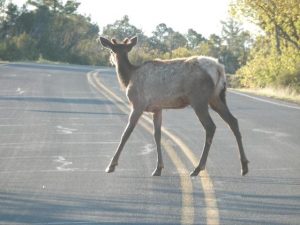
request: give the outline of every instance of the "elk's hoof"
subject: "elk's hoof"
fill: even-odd
[[[191,171],[190,176],[193,177],[198,176],[199,172],[200,174],[200,169],[197,169],[197,168],[192,172]]]
[[[247,162],[243,162],[242,165],[241,175],[244,176],[249,172],[248,165],[249,161],[245,161]]]
[[[192,176],[198,176],[199,173],[203,170],[205,170],[205,166],[201,165],[197,167],[196,167],[194,171],[190,173],[190,176],[194,177]]]
[[[152,176],[161,176],[161,174],[162,168],[158,168],[154,170],[152,174]]]
[[[111,173],[115,171],[115,167],[117,166],[114,165],[110,165],[106,168],[105,172],[107,173]]]

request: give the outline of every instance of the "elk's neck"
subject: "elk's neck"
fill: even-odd
[[[130,63],[127,53],[125,56],[125,54],[123,55],[117,55],[116,60],[117,60],[116,67],[118,78],[121,85],[126,88],[128,85],[130,81],[131,75],[133,71],[136,67]]]

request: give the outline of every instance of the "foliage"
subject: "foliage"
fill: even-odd
[[[237,72],[241,85],[247,87],[266,87],[270,86],[279,87],[289,87],[299,92],[300,94],[300,19],[300,5],[298,0],[289,0],[291,1],[277,0],[260,1],[258,0],[236,0],[234,5],[232,7],[232,13],[236,16],[244,15],[245,17],[259,25],[264,32],[264,34],[258,37],[251,51],[250,58],[247,62],[247,65],[238,70]]]
[[[11,3],[7,5],[3,19],[0,24],[0,58],[8,60],[34,60],[41,56],[47,60],[78,63],[81,64],[97,64],[97,58],[101,55],[101,51],[95,54],[96,48],[96,41],[99,30],[98,26],[90,23],[89,19],[76,13],[79,3],[74,0],[69,0],[63,5],[61,1],[55,0],[29,0],[27,4],[33,6],[34,10],[28,10],[25,5],[21,10],[15,5]]]
[[[299,0],[270,0],[266,1],[256,0],[235,0],[231,7],[232,14],[246,17],[256,24],[265,31],[266,35],[272,37],[274,40],[276,49],[279,54],[282,46],[285,43],[290,45],[294,47],[298,50],[300,50],[300,39],[299,41],[300,23],[299,17],[300,11],[300,7]]]
[[[194,54],[186,48],[184,47],[180,47],[178,48],[173,50],[172,52],[172,56],[175,58],[179,58],[192,56]]]
[[[206,40],[206,38],[202,36],[202,35],[198,33],[194,30],[192,29],[188,29],[188,33],[186,34],[187,46],[189,49],[193,49],[197,47],[201,42],[205,42]]]
[[[2,15],[0,23],[0,58],[6,60],[33,60],[40,57],[46,60],[58,61],[81,64],[92,64],[109,65],[107,51],[100,47],[96,40],[99,34],[99,29],[97,25],[91,23],[89,18],[78,14],[77,9],[80,4],[75,0],[61,1],[63,0],[28,0],[26,4],[21,9],[11,3],[4,5],[5,1],[1,0],[1,9]],[[141,30],[130,23],[129,16],[125,16],[111,24],[106,25],[103,29],[101,35],[111,38],[113,37],[119,40],[137,35],[139,39],[137,47],[133,49],[130,55],[132,62],[139,65],[145,61],[157,58],[163,58],[167,59],[177,57],[184,57],[196,54],[218,57],[226,66],[231,72],[242,64],[237,62],[233,48],[226,47],[226,42],[232,37],[227,35],[226,40],[221,37],[214,35],[207,39],[193,29],[189,29],[187,34],[182,34],[169,27],[164,23],[158,24],[150,37],[146,36]]]
[[[219,53],[221,48],[222,42],[221,38],[219,36],[212,34],[214,35],[210,35],[209,39],[206,41],[202,42],[196,47],[196,51],[198,54],[205,55],[217,58],[219,58]]]
[[[237,73],[238,77],[239,75],[241,85],[245,87],[263,87],[273,86],[277,87],[288,86],[300,91],[300,53],[293,48],[287,48],[283,50],[281,55],[273,53],[265,55],[262,51],[256,52],[252,59],[248,62],[246,66],[241,68]]]
[[[40,59],[80,64],[101,65],[109,65],[109,52],[103,49],[97,41],[99,34],[110,38],[114,37],[119,40],[137,35],[139,39],[138,45],[133,49],[129,56],[132,62],[138,65],[148,60],[159,58],[164,59],[186,57],[193,55],[205,55],[218,58],[225,66],[227,73],[238,75],[230,76],[232,84],[247,87],[263,87],[272,86],[279,87],[284,86],[300,91],[300,8],[299,0],[270,0],[266,1],[256,0],[232,0],[231,11],[233,18],[222,22],[222,32],[220,36],[213,34],[206,38],[192,29],[188,29],[186,34],[182,34],[163,23],[157,25],[151,36],[146,36],[143,31],[130,23],[129,17],[125,16],[111,24],[105,25],[101,34],[97,24],[92,24],[90,18],[76,13],[80,3],[76,0],[28,0],[24,6],[19,8],[10,1],[0,0],[0,59],[7,60],[36,60]],[[241,18],[246,18],[260,27],[264,33],[253,40],[248,32],[242,29]]]
[[[151,38],[152,48],[157,48],[163,54],[168,55],[169,58],[172,58],[172,51],[178,48],[186,46],[187,42],[186,38],[181,34],[180,33],[175,31],[170,27],[163,23],[157,25],[152,37]]]
[[[118,20],[114,22],[116,23],[106,25],[103,30],[102,36],[103,35],[107,37],[113,37],[119,40],[123,40],[126,38],[132,37],[136,35],[141,35],[142,33],[142,31],[129,23],[129,17],[125,15],[121,20]]]
[[[0,44],[0,58],[3,58],[7,60],[36,60],[38,57],[38,53],[36,50],[36,44],[35,40],[31,38],[28,34],[24,33],[21,34],[13,37],[5,42],[1,43]]]
[[[236,21],[232,19],[227,20],[229,21],[222,21],[223,26],[222,33],[222,39],[225,43],[226,47],[222,49],[222,53],[223,61],[227,66],[227,71],[232,74],[236,72],[237,69],[246,64],[250,50],[249,48],[252,44],[252,40],[250,36],[249,32],[245,31],[241,28],[241,24]]]

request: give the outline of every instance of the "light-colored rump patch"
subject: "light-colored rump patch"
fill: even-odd
[[[226,79],[224,66],[218,62],[219,61],[215,58],[203,56],[199,56],[197,57],[200,67],[205,70],[212,79],[214,83],[215,87],[215,94],[219,94],[226,84]]]

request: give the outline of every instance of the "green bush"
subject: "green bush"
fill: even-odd
[[[1,43],[0,44],[0,58],[4,60],[37,60],[39,56],[36,46],[36,41],[29,36],[28,34],[24,33],[21,34],[10,39],[6,40]]]
[[[159,58],[159,51],[155,49],[150,49],[146,47],[136,47],[138,48],[133,48],[131,52],[129,54],[130,61],[135,65],[140,65],[145,62],[151,60],[156,59],[154,58]]]
[[[241,80],[239,76],[232,74],[225,74],[227,75],[226,77],[227,83],[227,87],[232,88],[238,88],[242,87],[241,82]]]
[[[250,61],[243,67],[237,71],[237,75],[240,81],[240,85],[243,87],[255,88],[257,87],[261,88],[268,87],[290,87],[300,92],[300,53],[296,49],[292,48],[287,48],[282,51],[282,54],[278,54],[274,52],[267,54],[262,51],[256,52]]]

